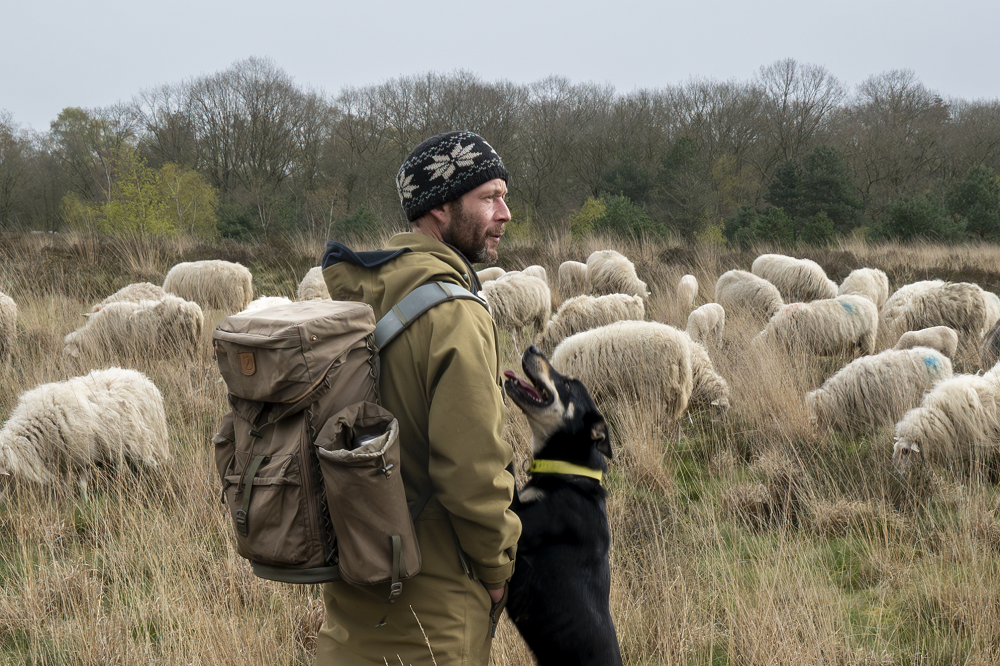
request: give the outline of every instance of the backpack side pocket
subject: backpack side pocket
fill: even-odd
[[[341,576],[350,583],[367,585],[391,581],[390,600],[399,594],[400,581],[416,574],[420,568],[420,554],[400,472],[398,425],[391,413],[373,403],[361,402],[342,410],[325,424],[316,439],[317,453],[327,495],[330,514],[338,540]]]

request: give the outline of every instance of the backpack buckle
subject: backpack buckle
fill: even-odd
[[[248,533],[247,518],[247,513],[241,508],[236,511],[235,520],[237,532],[242,536],[246,537]]]

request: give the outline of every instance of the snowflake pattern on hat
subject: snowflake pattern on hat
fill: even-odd
[[[430,181],[440,177],[446,180],[452,175],[457,167],[468,167],[475,164],[475,158],[483,154],[470,152],[476,147],[471,143],[467,146],[463,147],[459,141],[450,154],[432,156],[434,163],[424,167],[424,169],[433,172],[430,178]]]
[[[396,183],[398,192],[401,199],[411,199],[413,196],[413,192],[419,187],[415,184],[412,184],[413,176],[412,174],[406,175],[404,171],[400,171],[397,175]]]

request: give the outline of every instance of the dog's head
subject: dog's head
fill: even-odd
[[[526,414],[533,436],[532,451],[533,457],[564,461],[603,470],[606,466],[600,454],[609,459],[612,455],[607,423],[599,411],[584,384],[578,380],[561,375],[549,363],[544,355],[533,344],[522,355],[522,366],[527,382],[511,370],[505,371],[504,389],[513,402]]]

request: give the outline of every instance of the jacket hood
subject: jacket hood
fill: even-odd
[[[477,294],[481,286],[473,268],[455,248],[428,236],[417,233],[401,233],[393,236],[382,250],[366,252],[355,252],[340,243],[331,241],[323,258],[323,275],[332,299],[366,302],[374,307],[376,319],[380,319],[388,310],[412,290],[428,282],[441,281],[457,284]]]

